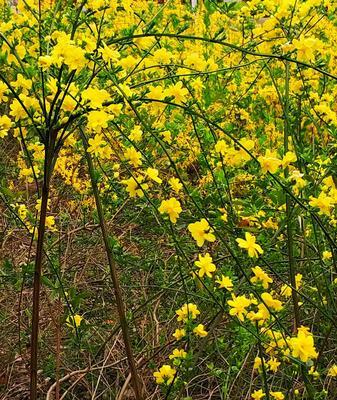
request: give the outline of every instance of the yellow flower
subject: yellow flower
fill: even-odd
[[[103,136],[99,134],[97,134],[93,137],[95,138],[89,138],[88,142],[89,146],[87,151],[90,153],[93,153],[96,157],[100,155],[101,154],[103,150],[103,146],[104,146],[107,144],[103,138]]]
[[[170,220],[172,223],[176,223],[180,213],[182,212],[182,209],[180,203],[177,199],[173,198],[170,198],[170,199],[162,201],[160,206],[158,209],[161,214],[165,213],[169,215]]]
[[[106,101],[110,99],[110,94],[104,89],[100,89],[89,87],[81,92],[81,96],[84,103],[88,103],[91,107],[97,109],[97,108],[101,108]]]
[[[58,230],[56,228],[55,225],[55,217],[53,216],[47,216],[46,219],[45,223],[46,225],[46,229],[47,227],[50,231],[54,232]]]
[[[329,368],[328,375],[328,376],[335,377],[337,376],[337,365],[335,364],[334,364]]]
[[[331,212],[331,209],[334,203],[334,199],[332,197],[328,196],[323,192],[321,192],[318,197],[318,198],[311,196],[310,197],[309,205],[315,208],[319,208],[319,214],[323,214],[329,216]]]
[[[258,311],[256,312],[252,311],[247,314],[247,318],[248,318],[252,321],[259,321],[259,323],[263,323],[263,321],[268,320],[270,316],[270,314],[267,307],[262,303],[261,303],[256,307],[258,307]]]
[[[144,183],[142,183],[144,179],[141,175],[136,177],[130,177],[129,179],[123,180],[120,182],[125,185],[126,185],[126,189],[130,196],[131,197],[135,197],[137,196],[141,198],[144,196],[144,190],[145,192],[148,188],[148,184]]]
[[[221,275],[221,278],[217,278],[215,282],[219,284],[219,288],[224,288],[228,290],[228,291],[232,291],[233,287],[233,283],[230,277],[223,275]]]
[[[256,358],[255,356],[253,367],[254,370],[258,370],[262,365],[262,360],[261,358],[257,356]]]
[[[95,110],[88,113],[88,118],[87,127],[90,131],[94,131],[95,132],[100,133],[102,129],[104,129],[108,127],[108,123],[112,118],[112,116],[102,110]]]
[[[312,377],[317,378],[321,375],[320,374],[317,370],[314,365],[312,366],[311,367],[309,371],[309,375],[314,376]]]
[[[262,172],[265,173],[267,172],[274,173],[277,171],[281,164],[281,160],[277,158],[276,152],[272,152],[268,149],[266,152],[265,156],[260,156],[259,155],[258,160],[261,166]]]
[[[186,302],[181,308],[176,311],[177,317],[177,321],[186,321],[189,319],[195,319],[200,313],[200,312],[195,304],[191,303],[186,304]]]
[[[73,315],[75,316],[68,316],[67,320],[66,318],[67,325],[73,328],[78,328],[80,326],[83,319],[83,317],[77,314]]]
[[[129,136],[129,137],[132,141],[137,142],[141,141],[143,133],[140,126],[138,125],[136,125],[132,130]]]
[[[233,293],[232,298],[232,300],[228,300],[227,303],[231,308],[228,313],[232,316],[237,316],[240,321],[244,321],[244,315],[246,315],[248,311],[245,309],[250,306],[251,302],[251,300],[246,297],[244,295],[236,297]]]
[[[38,60],[38,66],[44,71],[45,71],[52,65],[54,61],[53,57],[49,56],[50,55],[46,55],[44,56],[40,56]]]
[[[308,328],[302,327],[298,329],[297,336],[289,340],[289,345],[292,351],[293,357],[298,358],[305,363],[309,360],[317,358],[318,355],[315,348],[314,343],[313,335],[308,331]]]
[[[281,288],[281,296],[287,297],[287,298],[291,296],[292,292],[292,288],[288,284],[284,284]],[[297,290],[300,289],[301,285],[302,278],[303,278],[302,274],[297,273],[295,277],[296,287]]]
[[[261,246],[256,243],[256,238],[248,232],[246,232],[245,235],[245,240],[241,238],[237,238],[236,240],[240,248],[246,249],[248,252],[249,257],[258,257],[258,253],[263,254],[263,250],[262,250]]]
[[[17,99],[14,99],[10,107],[11,110],[9,114],[13,117],[14,117],[15,121],[17,121],[21,119],[27,117],[26,112],[20,103]]]
[[[264,289],[267,289],[269,287],[269,283],[273,283],[273,279],[269,277],[267,273],[263,271],[263,270],[261,267],[257,266],[251,269],[253,270],[254,276],[249,280],[253,283],[262,282],[262,285]]]
[[[170,97],[173,96],[176,103],[179,104],[186,101],[186,96],[189,94],[188,89],[184,88],[183,87],[183,83],[180,81],[174,85],[165,90],[166,97]]]
[[[270,293],[264,292],[266,293],[262,293],[261,297],[264,302],[266,305],[268,307],[275,310],[276,311],[280,311],[282,308],[282,303],[280,300],[274,299]]]
[[[125,150],[124,155],[125,159],[129,161],[134,167],[137,167],[141,165],[142,163],[142,157],[141,153],[137,151],[134,147],[130,147]]]
[[[187,354],[183,349],[176,349],[178,348],[174,349],[171,355],[169,355],[169,359],[180,358],[186,358]]]
[[[168,365],[163,365],[159,370],[159,371],[154,372],[153,376],[156,378],[156,382],[157,384],[161,384],[164,383],[168,385],[171,384],[175,376],[176,372],[176,370],[170,366]]]
[[[277,372],[278,368],[279,367],[281,363],[274,357],[272,357],[267,363],[269,367],[270,371],[275,372]]]
[[[265,393],[264,393],[261,388],[260,390],[256,391],[253,392],[251,396],[253,398],[251,399],[257,400],[261,400],[264,396],[265,398]]]
[[[283,393],[279,391],[277,392],[271,391],[270,394],[275,400],[284,400],[285,398],[284,394]]]
[[[208,333],[209,332],[205,331],[204,326],[203,324],[199,324],[198,326],[193,329],[193,331],[197,336],[204,337],[208,335]]]
[[[168,182],[169,182],[169,184],[173,190],[177,193],[183,188],[183,186],[180,182],[178,178],[177,178],[171,177],[173,178],[170,178]]]
[[[332,253],[329,251],[323,251],[322,255],[322,259],[326,261],[327,260],[331,259],[332,257]]]
[[[297,157],[295,153],[289,151],[283,156],[282,161],[282,167],[285,168],[291,163],[295,162],[297,161]]]
[[[213,265],[212,258],[209,253],[207,253],[203,256],[199,254],[198,259],[199,257],[199,261],[195,261],[195,265],[199,268],[199,272],[198,273],[199,277],[203,277],[206,273],[206,276],[211,277],[212,277],[212,273],[216,270],[216,267],[214,263]]]
[[[213,242],[216,240],[215,236],[211,233],[212,231],[207,220],[203,218],[199,221],[192,223],[188,225],[188,229],[190,232],[194,240],[196,240],[197,244],[198,247],[202,247],[205,241]]]
[[[146,172],[147,176],[154,181],[160,184],[162,183],[162,179],[160,178],[159,178],[158,174],[159,174],[157,169],[148,167]]]
[[[101,53],[102,59],[106,62],[110,62],[114,63],[118,61],[120,57],[120,55],[118,51],[110,48],[104,43],[103,44],[103,48],[100,48],[99,51],[100,55]]]
[[[186,334],[186,333],[185,329],[176,329],[174,333],[173,332],[173,336],[174,336],[176,340],[181,340]]]

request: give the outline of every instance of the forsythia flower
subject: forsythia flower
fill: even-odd
[[[66,320],[68,326],[69,326],[73,328],[78,328],[80,326],[83,319],[83,317],[77,314],[73,315],[75,316],[68,316]]]
[[[273,279],[269,277],[267,273],[263,271],[261,267],[257,266],[251,269],[253,270],[254,276],[250,279],[251,283],[254,283],[261,282],[264,289],[267,289],[269,285],[269,283],[273,283]]]
[[[295,162],[297,161],[297,157],[295,153],[289,151],[283,156],[282,161],[282,167],[285,168],[291,163]]]
[[[170,220],[172,223],[176,223],[180,213],[182,212],[182,209],[180,203],[177,199],[173,198],[170,198],[170,199],[162,201],[160,206],[158,210],[161,214],[165,213],[169,215]]]
[[[186,333],[185,329],[176,329],[174,333],[173,332],[173,336],[174,336],[176,340],[179,340],[183,338],[186,334]]]
[[[141,165],[142,163],[142,154],[139,152],[133,147],[129,148],[127,148],[124,153],[124,157],[135,167],[137,167]]]
[[[261,297],[264,302],[267,306],[268,307],[273,309],[276,311],[280,311],[282,308],[282,302],[272,297],[271,294],[264,292],[266,293],[262,293]]]
[[[263,399],[264,396],[265,398],[265,393],[264,393],[261,388],[260,390],[256,391],[253,392],[251,396],[253,400],[259,400]]]
[[[160,184],[162,183],[162,179],[160,178],[159,178],[158,174],[159,174],[157,169],[148,167],[146,171],[147,176],[154,181]]]
[[[169,359],[180,358],[186,358],[187,354],[183,349],[176,349],[178,348],[174,349],[172,353],[169,357]]]
[[[244,315],[246,315],[248,311],[245,309],[250,306],[251,302],[251,300],[244,296],[244,295],[236,297],[235,295],[232,295],[232,300],[228,300],[227,303],[231,308],[228,313],[232,316],[237,316],[240,321],[244,321]]]
[[[247,250],[250,257],[258,257],[258,253],[263,254],[263,250],[262,250],[261,246],[256,243],[256,238],[248,232],[246,232],[245,235],[245,240],[241,238],[237,238],[236,240],[239,246],[240,247]]]
[[[183,87],[183,83],[180,81],[174,85],[168,88],[165,92],[166,96],[170,97],[173,96],[176,103],[179,104],[186,101],[186,96],[189,94],[188,89],[184,88]]]
[[[170,178],[168,182],[172,189],[173,190],[177,193],[181,190],[183,186],[180,182],[178,178],[171,177],[173,178]]]
[[[323,251],[322,255],[322,259],[326,261],[327,260],[331,259],[332,257],[332,253],[329,251]]]
[[[195,261],[195,265],[199,268],[199,272],[198,273],[199,277],[203,277],[205,274],[209,277],[212,277],[212,273],[216,270],[216,267],[214,263],[213,265],[212,258],[209,253],[207,253],[203,256],[199,254],[198,259],[199,257],[199,261]]]
[[[316,208],[319,208],[319,214],[323,214],[329,216],[331,212],[331,209],[334,203],[334,199],[323,192],[322,191],[318,197],[318,198],[311,196],[310,197],[309,205]]]
[[[260,156],[259,155],[258,160],[261,166],[262,172],[265,173],[267,172],[274,173],[277,171],[280,166],[282,162],[281,160],[277,158],[276,152],[272,152],[268,149],[266,152],[265,156]]]
[[[317,358],[318,355],[315,348],[314,343],[313,335],[307,330],[309,329],[301,326],[298,330],[297,336],[293,338],[290,338],[289,343],[290,349],[291,347],[293,357],[298,358],[305,363],[309,360]]]
[[[233,289],[233,283],[230,277],[223,275],[221,275],[221,278],[218,278],[214,281],[219,284],[219,288],[224,288],[230,291]]]
[[[159,384],[166,383],[167,385],[171,384],[175,376],[176,372],[176,370],[170,366],[168,365],[163,365],[159,370],[159,371],[154,372],[153,376],[156,378],[156,383]]]
[[[327,375],[332,377],[336,377],[337,375],[337,365],[335,364],[333,364],[329,369],[328,373]]]
[[[281,363],[274,357],[272,357],[267,363],[269,367],[270,371],[275,372],[277,372],[278,368],[279,367]]]
[[[203,218],[199,221],[192,223],[188,225],[188,229],[190,232],[194,240],[196,240],[197,244],[198,247],[202,247],[205,241],[213,242],[217,239],[215,237],[211,232],[210,234],[211,230],[209,224],[207,220]]]
[[[285,398],[284,394],[283,393],[278,391],[279,392],[275,392],[271,391],[270,394],[275,400],[284,400]]]
[[[176,311],[178,321],[187,321],[189,318],[194,319],[200,314],[200,312],[195,304],[191,303],[186,304],[186,302],[180,309]]]
[[[142,183],[144,179],[142,176],[139,176],[135,178],[134,177],[130,177],[129,179],[120,181],[122,184],[126,185],[126,189],[130,196],[131,197],[135,197],[137,196],[141,198],[144,196],[144,191],[148,189],[148,184],[144,183]]]
[[[209,332],[205,331],[204,326],[203,324],[199,324],[198,326],[193,329],[193,331],[197,336],[204,337],[208,335],[208,333]]]

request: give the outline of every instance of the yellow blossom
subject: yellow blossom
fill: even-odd
[[[237,316],[240,321],[244,321],[244,316],[249,312],[245,309],[250,306],[251,302],[252,301],[245,296],[244,295],[236,297],[233,293],[232,295],[232,300],[228,300],[227,302],[230,307],[229,314],[232,316]]]
[[[256,242],[256,238],[248,232],[246,232],[245,235],[245,240],[241,238],[237,238],[236,240],[239,246],[240,247],[247,250],[248,252],[249,257],[258,257],[258,253],[263,254],[263,250],[260,245],[259,246]]]
[[[180,203],[176,198],[172,197],[171,199],[165,200],[162,201],[160,206],[158,209],[161,214],[168,214],[171,222],[176,223],[180,213],[182,212],[182,209]]]
[[[186,333],[185,329],[176,329],[174,333],[173,332],[173,336],[174,336],[176,340],[181,340],[186,334]]]
[[[328,376],[335,377],[337,376],[337,365],[335,364],[334,364],[329,368],[328,372]]]
[[[282,303],[280,300],[274,299],[270,293],[264,292],[266,293],[262,293],[261,296],[262,299],[266,305],[268,307],[275,310],[276,311],[280,311],[282,308]]]
[[[250,280],[253,283],[261,282],[264,289],[266,289],[269,287],[269,283],[273,283],[273,279],[268,276],[268,275],[261,267],[257,266],[252,268],[254,275]]]
[[[260,400],[264,398],[265,397],[265,393],[264,393],[261,388],[260,390],[256,391],[253,392],[251,396],[252,398],[252,399],[256,400]]]
[[[78,328],[80,326],[83,319],[84,318],[80,315],[76,314],[73,316],[68,316],[66,320],[68,326],[72,327],[73,328]]]
[[[309,360],[317,358],[318,355],[315,348],[314,344],[314,340],[312,334],[306,329],[299,329],[296,337],[290,338],[289,343],[292,353],[293,357],[298,358],[305,363]]]
[[[177,321],[186,321],[189,319],[195,319],[200,313],[200,312],[195,304],[191,303],[186,304],[186,302],[181,308],[176,311],[177,317]]]
[[[200,253],[198,257],[200,259],[194,263],[199,269],[198,273],[199,277],[203,277],[205,275],[209,277],[212,277],[212,273],[216,270],[216,267],[214,263],[213,265],[212,258],[209,253],[206,253],[203,257]]]
[[[176,370],[170,366],[168,365],[163,365],[159,370],[159,371],[154,372],[153,376],[156,378],[156,382],[157,384],[161,384],[165,383],[167,385],[171,384],[176,374]]]
[[[202,324],[200,324],[196,326],[193,330],[193,331],[197,336],[204,337],[208,335],[208,332],[204,329],[204,325]]]
[[[275,392],[276,391],[270,391],[270,395],[274,398],[272,399],[279,400],[284,400],[285,398],[284,394],[283,393],[279,391]]]
[[[149,166],[146,171],[146,175],[155,182],[160,184],[162,183],[162,179],[158,177],[159,173],[158,170],[154,168],[150,168]]]
[[[219,288],[224,288],[228,290],[228,291],[232,291],[233,287],[233,283],[230,277],[223,275],[221,275],[221,277],[216,279],[215,282],[219,284]]]
[[[172,353],[169,357],[169,359],[182,358],[186,358],[187,354],[183,349],[176,349],[178,348],[174,349]]]
[[[177,178],[171,177],[173,178],[170,178],[168,182],[169,182],[169,184],[173,190],[177,193],[183,188],[183,186],[180,182],[178,178]]]
[[[196,240],[197,244],[198,247],[202,247],[205,241],[213,242],[216,240],[215,236],[211,233],[212,231],[207,220],[203,218],[201,220],[194,223],[192,223],[188,225],[188,229],[190,232],[194,240]]]
[[[260,156],[259,155],[258,160],[261,166],[262,172],[265,173],[267,172],[274,173],[277,171],[281,164],[281,161],[277,156],[275,152],[272,152],[268,149],[266,152],[265,156]]]

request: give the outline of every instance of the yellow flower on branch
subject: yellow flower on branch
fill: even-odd
[[[171,222],[176,223],[180,213],[182,212],[182,209],[179,201],[173,197],[171,199],[165,200],[162,201],[160,206],[158,210],[162,214],[168,214]]]
[[[179,321],[183,321],[185,322],[189,319],[195,319],[200,313],[200,312],[195,304],[191,303],[185,303],[181,308],[176,311],[177,319],[178,323]]]
[[[247,232],[245,234],[245,239],[239,238],[236,239],[237,242],[240,248],[246,249],[248,253],[249,257],[258,257],[259,254],[263,254],[263,250],[260,245],[257,244],[255,236],[250,234],[251,233]]]
[[[188,229],[190,232],[194,240],[196,240],[197,244],[198,247],[202,247],[205,241],[213,242],[216,240],[215,236],[211,233],[212,231],[207,220],[203,218],[199,221],[192,223],[188,225]]]
[[[212,273],[216,270],[216,267],[214,263],[213,265],[213,260],[209,253],[206,253],[203,257],[200,253],[198,257],[200,259],[194,263],[199,269],[198,274],[201,278],[205,275],[211,278],[212,277]]]
[[[156,378],[156,383],[159,384],[165,383],[167,385],[171,384],[176,374],[176,370],[170,366],[168,365],[163,365],[159,370],[159,371],[154,372],[153,376]]]
[[[204,337],[208,335],[208,333],[205,329],[203,324],[199,324],[198,326],[193,329],[193,334],[194,332],[197,336]]]
[[[232,316],[237,316],[240,321],[244,321],[244,316],[249,312],[245,309],[251,305],[251,300],[249,299],[245,296],[244,295],[236,297],[233,293],[232,295],[232,300],[228,300],[227,303],[231,308],[230,307],[229,314]]]

